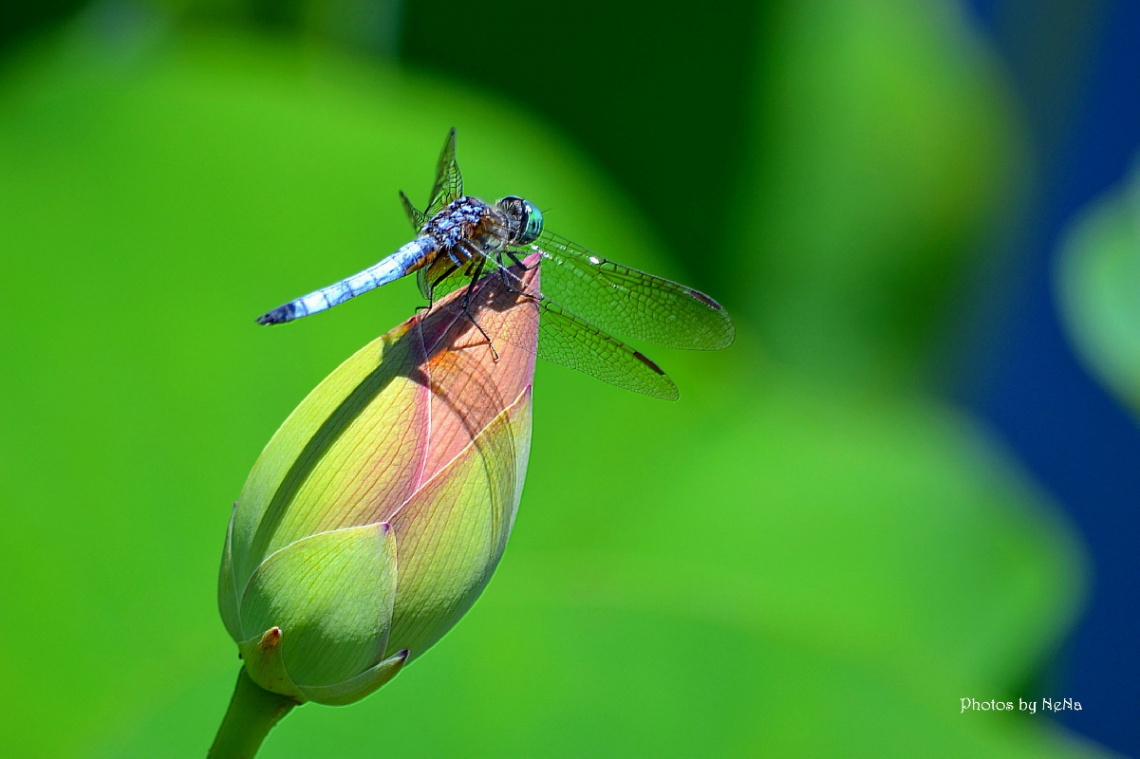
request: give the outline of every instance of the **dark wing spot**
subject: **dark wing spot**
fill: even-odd
[[[689,290],[688,294],[696,300],[704,304],[710,308],[718,311],[723,310],[721,305],[710,297],[699,291],[695,290]]]
[[[633,355],[645,364],[655,372],[660,375],[665,375],[664,371],[650,359],[637,351],[633,351]]]

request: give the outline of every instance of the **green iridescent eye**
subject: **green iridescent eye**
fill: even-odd
[[[521,242],[525,244],[533,241],[539,237],[542,231],[543,225],[543,217],[540,210],[527,201],[523,201],[525,212],[525,225],[523,231]]]

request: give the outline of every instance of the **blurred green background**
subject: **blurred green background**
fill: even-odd
[[[289,329],[262,330],[252,320],[270,306],[371,264],[410,238],[397,189],[423,204],[446,129],[456,126],[467,192],[487,198],[520,193],[543,207],[548,227],[606,256],[702,287],[735,315],[739,341],[715,355],[649,350],[683,389],[679,404],[656,402],[540,362],[530,474],[510,548],[481,602],[430,654],[368,700],[350,707],[297,709],[270,735],[261,756],[1085,756],[1130,746],[1111,731],[1090,737],[1040,713],[960,712],[960,702],[1074,697],[1055,662],[1086,601],[1089,556],[1071,519],[989,424],[951,398],[972,369],[978,326],[1017,299],[986,284],[1014,269],[1009,251],[1041,172],[1027,114],[1004,66],[965,8],[948,2],[740,2],[721,0],[672,12],[648,3],[423,3],[184,0],[150,3],[117,1],[12,8],[0,32],[0,279],[5,287],[0,454],[4,625],[0,625],[0,745],[12,756],[202,756],[221,717],[240,663],[216,613],[215,580],[230,507],[261,447],[297,402],[347,355],[411,314],[421,300],[409,280]],[[1135,190],[1117,234],[1078,233],[1062,290],[1082,357],[1135,409],[1137,352],[1127,288],[1106,301],[1094,254],[1114,240],[1118,273],[1137,272]]]

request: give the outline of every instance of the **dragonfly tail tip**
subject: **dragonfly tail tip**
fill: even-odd
[[[263,325],[270,325],[282,323],[288,321],[292,318],[292,314],[288,312],[283,308],[278,308],[256,318],[257,323]]]

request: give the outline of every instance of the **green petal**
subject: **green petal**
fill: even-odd
[[[236,582],[234,575],[232,560],[232,538],[234,517],[232,513],[227,532],[219,576],[219,611],[226,629],[235,642],[241,642],[244,637],[241,625]],[[233,511],[236,512],[236,503]]]
[[[242,629],[248,634],[276,627],[282,629],[282,659],[292,681],[302,686],[329,685],[348,680],[376,664],[384,650],[390,625],[396,588],[396,563],[395,544],[388,524],[378,524],[318,534],[295,543],[271,555],[255,570],[240,601]]]
[[[327,705],[345,705],[360,700],[381,687],[398,674],[407,660],[409,651],[402,650],[357,676],[339,684],[327,686],[307,686],[300,689],[304,699]]]
[[[405,323],[361,349],[321,382],[282,424],[257,461],[243,489],[233,527],[233,565],[238,581],[243,583],[264,557],[295,540],[320,532],[382,521],[381,513],[392,511],[410,496],[424,461],[428,418],[428,389],[412,377],[423,359],[422,341],[408,336],[408,327]]]
[[[498,417],[463,452],[420,490],[390,521],[402,559],[392,632],[387,653],[409,648],[410,658],[419,656],[447,632],[472,605],[489,580],[504,549],[518,505],[529,451],[531,395],[528,389],[515,404]]]
[[[239,650],[245,663],[246,670],[252,680],[264,689],[294,698],[299,703],[306,700],[304,695],[292,680],[284,666],[281,645],[282,634],[280,628],[274,627],[250,639],[239,643]]]

